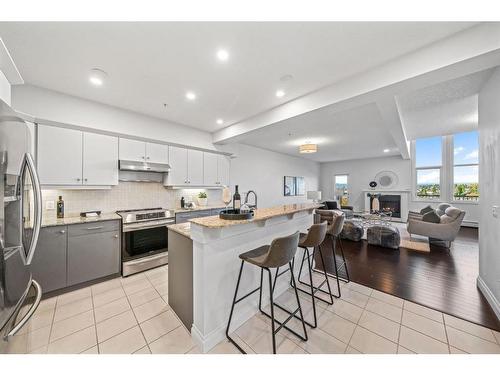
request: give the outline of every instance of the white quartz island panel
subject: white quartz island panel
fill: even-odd
[[[297,231],[304,232],[313,222],[313,211],[319,205],[307,204],[295,204],[255,210],[254,219],[239,222],[222,220],[216,216],[200,218],[191,220],[191,237],[193,241],[193,279],[194,321],[191,329],[192,337],[202,351],[206,352],[225,338],[225,332],[240,265],[239,254],[269,243],[275,238],[292,234]],[[258,311],[258,292],[236,305],[231,326],[232,332]],[[260,268],[246,263],[243,271],[238,296],[243,296],[260,285]],[[275,299],[288,288],[289,274],[285,274],[278,281],[274,294]],[[267,275],[264,275],[263,297],[264,305],[268,304],[269,299]],[[298,271],[300,264],[298,260],[295,264]],[[301,256],[302,252],[298,251],[296,257]]]

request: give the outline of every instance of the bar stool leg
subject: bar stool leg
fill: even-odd
[[[293,282],[293,285],[296,297],[300,315],[301,322],[303,327],[304,335],[306,342],[308,339],[308,337],[302,310],[299,297],[295,278],[292,263],[291,265],[291,261],[289,264],[290,266],[291,278]],[[316,312],[314,312],[315,318],[315,325],[316,323]],[[313,299],[313,306],[315,306],[314,301],[314,296]]]
[[[332,246],[332,252],[334,263],[335,272],[335,276],[337,283],[338,291],[338,295],[335,295],[336,298],[340,298],[341,296],[340,284],[338,272],[338,268],[336,258],[336,240],[337,240],[335,236],[331,236]]]
[[[329,303],[331,305],[333,305],[334,301],[333,300],[334,295],[332,293],[331,288],[326,270],[326,266],[323,255],[323,251],[321,247],[321,245],[319,245],[318,248],[319,248],[319,252],[322,264],[323,272],[326,282],[328,289],[328,294],[330,298],[330,302],[326,302]],[[314,259],[314,254],[313,257]]]
[[[272,277],[271,272],[269,268],[266,268],[266,269],[268,273],[269,284],[270,302],[271,321],[272,331],[272,336],[273,354],[276,354],[276,344],[275,333],[276,335],[275,328],[274,307],[273,296],[273,288]]]
[[[346,273],[346,278],[347,276],[346,282],[350,282],[350,278],[347,263],[345,258],[344,251],[342,241],[339,237],[338,241],[339,241],[341,253],[344,265],[344,266]]]
[[[237,298],[237,295],[238,291],[244,264],[244,261],[242,260],[235,291],[232,304],[229,318],[226,330],[226,335],[227,339],[235,345],[242,354],[247,354],[229,335],[230,326]]]

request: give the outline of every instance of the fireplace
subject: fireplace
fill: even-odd
[[[401,195],[391,194],[382,194],[370,194],[370,211],[373,212],[373,200],[376,196],[379,201],[379,211],[382,212],[388,212],[388,211],[392,212],[392,217],[397,218],[401,218]]]

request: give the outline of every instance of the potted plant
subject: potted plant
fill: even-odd
[[[205,192],[200,192],[197,198],[199,206],[207,206],[208,199],[207,197],[207,193]]]

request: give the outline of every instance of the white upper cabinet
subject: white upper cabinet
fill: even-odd
[[[54,185],[82,185],[82,131],[43,125],[38,125],[38,157],[37,162],[39,175],[41,184]]]
[[[41,184],[46,185],[69,186],[109,186],[118,184],[118,138],[110,136],[51,126],[38,125],[38,170]]]
[[[156,163],[168,163],[168,146],[162,144],[152,143],[135,140],[124,138],[120,138],[119,143],[119,158],[122,160],[135,161],[144,162],[144,161]]]
[[[203,152],[204,175],[204,185],[208,186],[213,185],[218,185],[218,176],[217,172],[218,162],[218,154]]]
[[[169,163],[171,168],[168,174],[167,181],[167,185],[184,185],[188,184],[187,179],[188,158],[187,153],[187,149],[173,146],[169,146]]]
[[[121,160],[134,161],[145,161],[146,153],[146,146],[145,142],[141,141],[133,140],[125,138],[119,138],[119,157]]]
[[[222,185],[229,186],[230,182],[230,160],[228,156],[222,155],[218,155],[217,162],[217,174],[218,178],[217,180],[218,184],[216,185]]]
[[[118,185],[118,138],[110,136],[92,133],[83,133],[83,185]]]
[[[229,172],[230,164],[228,156],[213,153],[203,152],[204,170],[204,186],[218,186],[229,185]]]
[[[181,185],[202,186],[204,185],[203,151],[194,150],[172,146],[169,146],[169,163],[171,168],[166,181],[166,185],[171,186]]]
[[[168,150],[168,146],[166,145],[154,143],[146,143],[146,161],[154,163],[168,163],[169,161]]]
[[[201,151],[188,149],[188,176],[187,180],[189,185],[195,185],[202,186],[204,182],[203,179],[203,152]]]

